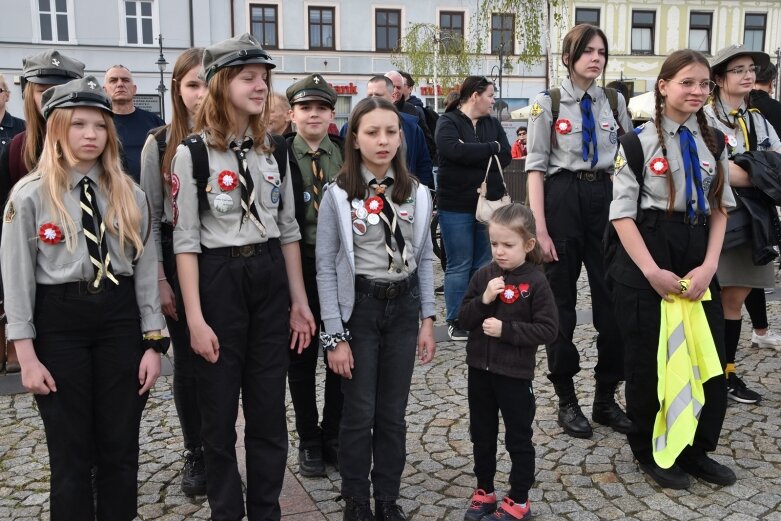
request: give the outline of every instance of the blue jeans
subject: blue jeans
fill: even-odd
[[[447,260],[444,280],[445,284],[446,321],[457,320],[459,309],[472,274],[491,260],[491,253],[487,227],[476,220],[473,213],[444,211],[440,210],[438,214],[441,234],[443,238]]]

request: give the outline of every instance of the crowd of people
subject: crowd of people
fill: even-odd
[[[342,130],[334,125],[337,94],[321,74],[307,75],[281,93],[272,91],[274,60],[248,33],[180,55],[172,74],[173,115],[170,124],[132,105],[135,88],[130,70],[115,64],[100,81],[84,74],[84,64],[54,50],[30,56],[22,64],[25,122],[7,115],[8,86],[0,75],[0,195],[5,202],[0,258],[7,323],[7,371],[20,370],[24,387],[35,394],[50,454],[52,519],[133,519],[136,515],[140,419],[170,343],[174,343],[174,398],[185,445],[180,489],[189,496],[207,495],[214,520],[281,519],[279,500],[288,450],[284,391],[290,387],[298,444],[298,473],[323,478],[327,464],[339,469],[345,521],[399,521],[407,518],[397,501],[406,459],[406,409],[415,362],[426,364],[435,357],[435,298],[430,220],[436,204],[445,257],[444,296],[449,337],[466,343],[470,435],[473,446],[475,487],[463,514],[467,521],[528,519],[532,512],[528,494],[535,480],[533,375],[538,345],[546,346],[548,377],[558,398],[558,423],[568,437],[591,438],[593,428],[581,409],[574,378],[582,367],[575,342],[577,283],[584,264],[589,278],[598,356],[591,420],[625,435],[641,470],[662,488],[688,489],[692,476],[722,486],[736,482],[735,472],[707,455],[717,447],[728,400],[755,404],[762,398],[736,375],[742,305],[750,310],[756,345],[781,347],[781,338],[768,328],[764,288],[773,287],[780,228],[767,169],[781,165],[781,143],[773,123],[779,109],[757,87],[776,75],[766,54],[735,46],[720,50],[710,61],[694,50],[675,51],[665,59],[654,86],[655,118],[634,130],[622,93],[598,86],[609,59],[608,40],[599,28],[581,23],[563,39],[562,62],[569,75],[560,85],[537,95],[512,147],[494,115],[494,84],[483,76],[468,76],[449,97],[443,115],[436,115],[411,93],[415,80],[402,70],[372,77]],[[525,159],[529,205],[508,201],[503,171],[513,158]],[[500,412],[511,466],[506,494],[500,500],[495,483]],[[235,428],[240,396],[245,418],[246,489],[238,469]],[[614,397],[625,380],[626,411]],[[318,410],[317,383],[324,381],[323,411]],[[488,218],[481,213],[483,204],[498,206]]]

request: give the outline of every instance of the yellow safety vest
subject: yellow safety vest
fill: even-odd
[[[705,403],[703,383],[713,377],[724,374],[701,301],[694,302],[671,294],[673,302],[661,301],[661,318],[657,364],[658,383],[657,392],[660,408],[655,420],[652,440],[654,461],[662,468],[670,468],[685,447],[692,444],[701,411]],[[711,295],[708,289],[702,300],[711,300]]]

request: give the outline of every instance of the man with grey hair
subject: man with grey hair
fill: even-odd
[[[8,145],[13,137],[25,130],[25,122],[21,119],[13,116],[6,110],[6,106],[10,98],[10,90],[5,78],[1,73],[0,76],[0,154],[7,145]]]
[[[405,113],[413,116],[417,119],[417,123],[423,133],[429,156],[433,161],[437,156],[437,150],[434,138],[435,129],[429,129],[423,109],[408,102],[405,98],[404,94],[406,82],[405,78],[399,72],[394,70],[384,74],[392,82],[392,101],[400,113]]]
[[[135,107],[133,101],[137,88],[133,81],[132,75],[129,69],[122,65],[115,65],[106,70],[103,88],[112,101],[112,110],[114,114],[114,120],[127,163],[127,173],[138,183],[140,179],[140,166],[141,152],[150,130],[165,125],[164,121],[154,113]]]

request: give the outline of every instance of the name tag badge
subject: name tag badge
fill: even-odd
[[[213,202],[214,209],[221,213],[227,213],[233,208],[234,204],[232,197],[226,193],[223,193],[216,196]]]

